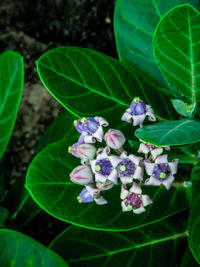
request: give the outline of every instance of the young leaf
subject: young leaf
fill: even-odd
[[[156,59],[160,69],[170,88],[174,96],[185,97],[186,102],[193,105],[193,109],[200,103],[200,63],[199,65],[200,58],[199,50],[200,50],[200,13],[187,3],[186,5],[179,6],[169,11],[161,20],[158,25],[154,35],[154,50]]]
[[[71,267],[79,266],[86,267],[94,266],[98,267],[107,266],[125,266],[129,267],[134,266],[142,267],[146,266],[153,267],[170,267],[179,266],[185,246],[187,245],[187,232],[183,219],[177,218],[177,220],[167,220],[134,230],[123,232],[107,232],[87,230],[73,226],[69,227],[62,233],[51,243],[50,247],[68,261]]]
[[[125,123],[121,121],[121,117],[130,104],[134,97],[138,96],[149,104],[154,103],[156,98],[158,104],[154,106],[154,112],[159,115],[161,119],[168,117],[167,111],[163,110],[163,106],[166,106],[166,101],[154,90],[148,88],[144,88],[129,66],[93,50],[75,47],[60,47],[51,50],[42,55],[37,62],[37,69],[42,82],[52,95],[67,109],[76,116],[86,117],[89,116],[101,116],[108,120],[112,128],[122,127]],[[130,130],[126,132],[130,134]]]
[[[87,228],[111,231],[117,231],[128,230],[158,221],[164,218],[188,208],[188,204],[187,194],[188,188],[177,182],[169,191],[162,187],[144,186],[143,193],[150,195],[154,203],[148,207],[146,212],[138,216],[132,212],[121,212],[120,188],[120,184],[114,186],[111,190],[105,191],[103,195],[109,203],[105,205],[98,205],[94,202],[87,204],[77,202],[77,197],[84,186],[82,186],[72,183],[69,176],[70,172],[77,166],[80,165],[80,160],[67,153],[67,148],[69,144],[62,142],[58,142],[50,145],[36,156],[30,165],[28,169],[26,180],[26,187],[33,198],[38,204],[43,209],[51,215],[61,220]]]
[[[24,78],[24,70],[23,59],[18,53],[11,51],[7,51],[0,55],[0,158],[1,158],[6,149],[8,143],[13,130],[22,93]]]
[[[200,241],[199,243],[200,237],[200,216],[199,212],[200,208],[200,197],[199,193],[200,187],[200,164],[199,164],[194,167],[194,168],[192,172],[192,194],[191,205],[189,221],[189,246],[192,253],[198,263],[200,264]]]
[[[153,36],[156,26],[160,19],[167,11],[176,6],[182,4],[189,3],[196,8],[200,8],[199,1],[197,0],[175,0],[177,1],[167,0],[162,1],[154,0],[147,0],[143,1],[133,0],[117,0],[115,8],[114,20],[114,24],[116,43],[119,57],[122,62],[127,62],[132,65],[138,70],[144,72],[144,76],[148,75],[152,79],[157,83],[166,87],[167,87],[161,74],[156,64],[154,55],[153,54],[153,47],[152,42]]]
[[[53,267],[68,267],[67,263],[59,256],[55,253],[49,249],[45,247],[31,238],[20,233],[15,231],[2,229],[0,231],[0,266],[21,266],[26,267],[30,266],[35,267],[40,267],[44,266]]]
[[[194,143],[200,141],[200,134],[199,136],[200,128],[200,122],[194,121],[196,120],[192,120],[182,119],[184,120],[172,121],[164,122],[151,124],[143,127],[136,130],[135,135],[144,142],[150,143],[157,146],[174,146],[187,144]]]

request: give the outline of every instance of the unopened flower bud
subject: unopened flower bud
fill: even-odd
[[[74,144],[70,147],[68,148],[68,152],[75,156],[76,157],[83,159],[90,159],[94,158],[96,153],[96,149],[94,145],[88,144],[82,144],[76,143]]]
[[[89,166],[85,165],[83,165],[76,167],[70,174],[70,180],[74,183],[82,185],[86,185],[92,182],[93,180],[93,175],[91,170]]]
[[[107,146],[108,146],[114,149],[119,149],[123,146],[125,142],[125,138],[122,132],[118,130],[112,129],[108,129],[110,130],[106,133],[104,138],[106,142]]]
[[[98,182],[97,181],[96,186],[99,190],[103,191],[111,189],[114,185],[115,184],[111,181],[107,180],[106,182],[102,183],[103,182]]]

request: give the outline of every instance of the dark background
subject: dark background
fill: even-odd
[[[91,48],[113,57],[117,57],[113,29],[113,16],[115,0],[71,0],[67,1],[61,0],[0,0],[0,52],[10,49],[18,52],[24,57],[25,69],[25,81],[22,99],[14,131],[5,154],[4,159],[6,164],[5,185],[6,189],[0,202],[3,202],[9,192],[13,191],[13,195],[19,183],[23,185],[23,180],[28,166],[33,158],[35,148],[40,138],[45,130],[54,118],[58,116],[64,109],[47,91],[40,82],[36,71],[35,62],[45,51],[58,46],[77,46]],[[19,230],[25,233],[46,245],[63,229],[67,226],[67,224],[57,220],[42,211],[28,224]],[[6,203],[7,207],[10,207],[11,203]]]

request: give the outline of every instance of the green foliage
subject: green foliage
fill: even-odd
[[[154,48],[156,60],[161,71],[168,84],[173,96],[183,98],[187,102],[193,106],[193,110],[200,103],[200,92],[199,88],[200,84],[200,63],[199,65],[200,57],[199,51],[200,47],[200,16],[199,12],[189,5],[183,5],[170,10],[160,21],[154,35]]]
[[[190,250],[188,249],[190,248],[187,248],[181,263],[180,266],[181,267],[189,267],[187,266],[194,267],[198,267],[199,265],[194,258]]]
[[[173,121],[163,122],[145,126],[136,130],[135,135],[144,142],[150,143],[157,146],[174,146],[187,144],[194,143],[200,141],[200,134],[199,136],[200,128],[200,122],[192,120],[182,119],[184,120]]]
[[[192,194],[191,205],[189,221],[189,242],[190,250],[192,251],[193,255],[199,264],[200,264],[200,241],[199,243],[200,237],[200,216],[199,212],[200,208],[200,197],[199,193],[200,187],[200,164],[199,164],[194,167],[194,168],[192,172]]]
[[[0,227],[4,226],[4,224],[9,215],[9,211],[1,206],[0,207]]]
[[[38,267],[46,266],[51,267],[66,267],[68,266],[61,257],[56,254],[49,249],[32,239],[18,232],[9,230],[2,229],[0,232],[0,266],[4,267],[9,266]]]
[[[106,232],[87,230],[73,226],[69,227],[51,243],[50,247],[68,261],[71,267],[77,266],[88,267],[93,266],[100,267],[104,266],[117,267],[125,266],[129,267],[134,266],[143,267],[148,265],[150,267],[170,267],[179,266],[184,247],[187,243],[187,237],[186,224],[184,220],[179,218],[176,220],[175,218],[170,221],[166,220],[158,223],[135,230],[123,232]]]
[[[122,62],[127,62],[138,70],[144,72],[144,76],[149,76],[149,78],[154,80],[154,81],[162,86],[167,87],[160,72],[156,63],[155,58],[153,52],[153,46],[152,42],[154,31],[161,17],[168,11],[172,8],[178,5],[182,4],[189,3],[196,8],[200,8],[198,0],[175,0],[177,1],[167,0],[162,1],[154,0],[148,0],[144,1],[140,0],[118,0],[115,7],[114,26],[115,32],[115,36],[117,47],[119,57]]]
[[[0,91],[0,125],[0,158],[1,158],[6,148],[12,133],[14,126],[21,98],[23,86],[24,78],[24,70],[23,59],[18,53],[11,51],[7,51],[0,55]]]
[[[104,192],[104,196],[108,201],[108,205],[98,205],[94,202],[87,204],[80,204],[76,199],[83,187],[79,185],[75,184],[70,181],[69,175],[73,168],[74,168],[80,164],[78,159],[67,153],[67,148],[69,144],[65,142],[59,142],[51,145],[37,155],[29,166],[26,179],[26,187],[31,195],[41,208],[56,218],[87,228],[108,230],[113,231],[120,231],[135,228],[157,221],[188,208],[187,191],[190,188],[179,186],[174,186],[168,191],[163,187],[158,187],[144,186],[144,193],[149,194],[152,198],[154,204],[149,206],[146,212],[138,216],[130,212],[121,212],[120,189],[120,185],[119,184],[110,190]],[[187,179],[187,177],[182,178]]]

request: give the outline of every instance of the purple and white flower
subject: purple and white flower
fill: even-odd
[[[86,185],[93,182],[94,180],[93,174],[90,167],[86,165],[79,165],[81,166],[77,166],[70,174],[70,180],[74,183],[82,185]]]
[[[94,145],[90,144],[84,144],[76,143],[74,144],[68,148],[68,152],[75,156],[75,157],[83,159],[91,159],[95,157],[96,153],[96,149]]]
[[[152,160],[154,160],[163,153],[163,149],[168,150],[170,150],[170,147],[168,146],[162,147],[158,147],[154,145],[148,143],[142,142],[144,143],[141,143],[137,152],[139,153],[143,153],[147,157],[150,152]]]
[[[149,196],[147,195],[142,195],[142,191],[140,186],[136,183],[134,181],[129,191],[126,185],[122,185],[121,188],[121,193],[120,198],[123,200],[121,204],[122,206],[122,210],[123,212],[132,210],[134,213],[139,214],[145,211],[145,207],[148,205],[153,203]]]
[[[133,179],[143,180],[143,168],[140,166],[144,158],[138,157],[132,154],[128,156],[127,154],[128,153],[124,151],[120,156],[121,161],[120,162],[117,167],[118,171],[118,176],[119,176],[122,183],[123,184],[132,183],[133,181]]]
[[[93,159],[90,160],[91,167],[93,172],[95,175],[95,181],[97,182],[104,183],[108,180],[114,183],[114,184],[118,184],[117,183],[118,174],[116,168],[119,163],[122,160],[118,157],[113,155],[108,155],[110,154],[110,150],[109,147],[105,147],[103,150],[99,149],[97,153],[97,157],[95,160]]]
[[[75,128],[76,126],[77,131],[81,133],[80,139],[78,142],[83,141],[81,142],[88,143],[94,143],[97,139],[97,141],[102,142],[104,134],[103,130],[103,126],[104,127],[108,126],[108,123],[104,118],[96,116],[97,117],[90,117],[79,119],[75,121],[74,122]]]
[[[144,101],[143,101],[139,99],[141,98],[138,97],[134,98],[130,106],[123,115],[122,118],[122,120],[127,122],[130,123],[133,119],[133,126],[142,125],[143,121],[145,120],[146,116],[148,116],[148,120],[152,121],[156,121],[153,111],[150,105],[146,105]]]
[[[89,203],[94,201],[98,204],[100,205],[107,204],[107,202],[104,198],[104,197],[100,195],[100,190],[93,185],[92,184],[84,187],[77,198],[77,199],[79,202],[80,203]]]
[[[111,147],[112,148],[117,150],[121,148],[124,144],[126,140],[122,132],[118,130],[113,129],[109,129],[107,133],[105,134],[104,138],[106,142],[107,146]]]
[[[168,157],[167,155],[163,155],[156,158],[155,163],[151,163],[149,160],[144,161],[145,168],[148,175],[150,175],[150,178],[145,181],[145,185],[152,185],[157,186],[162,184],[167,188],[165,189],[169,189],[174,180],[175,179],[173,175],[177,173],[178,163],[179,160],[177,159],[172,160],[172,162],[168,162]]]

